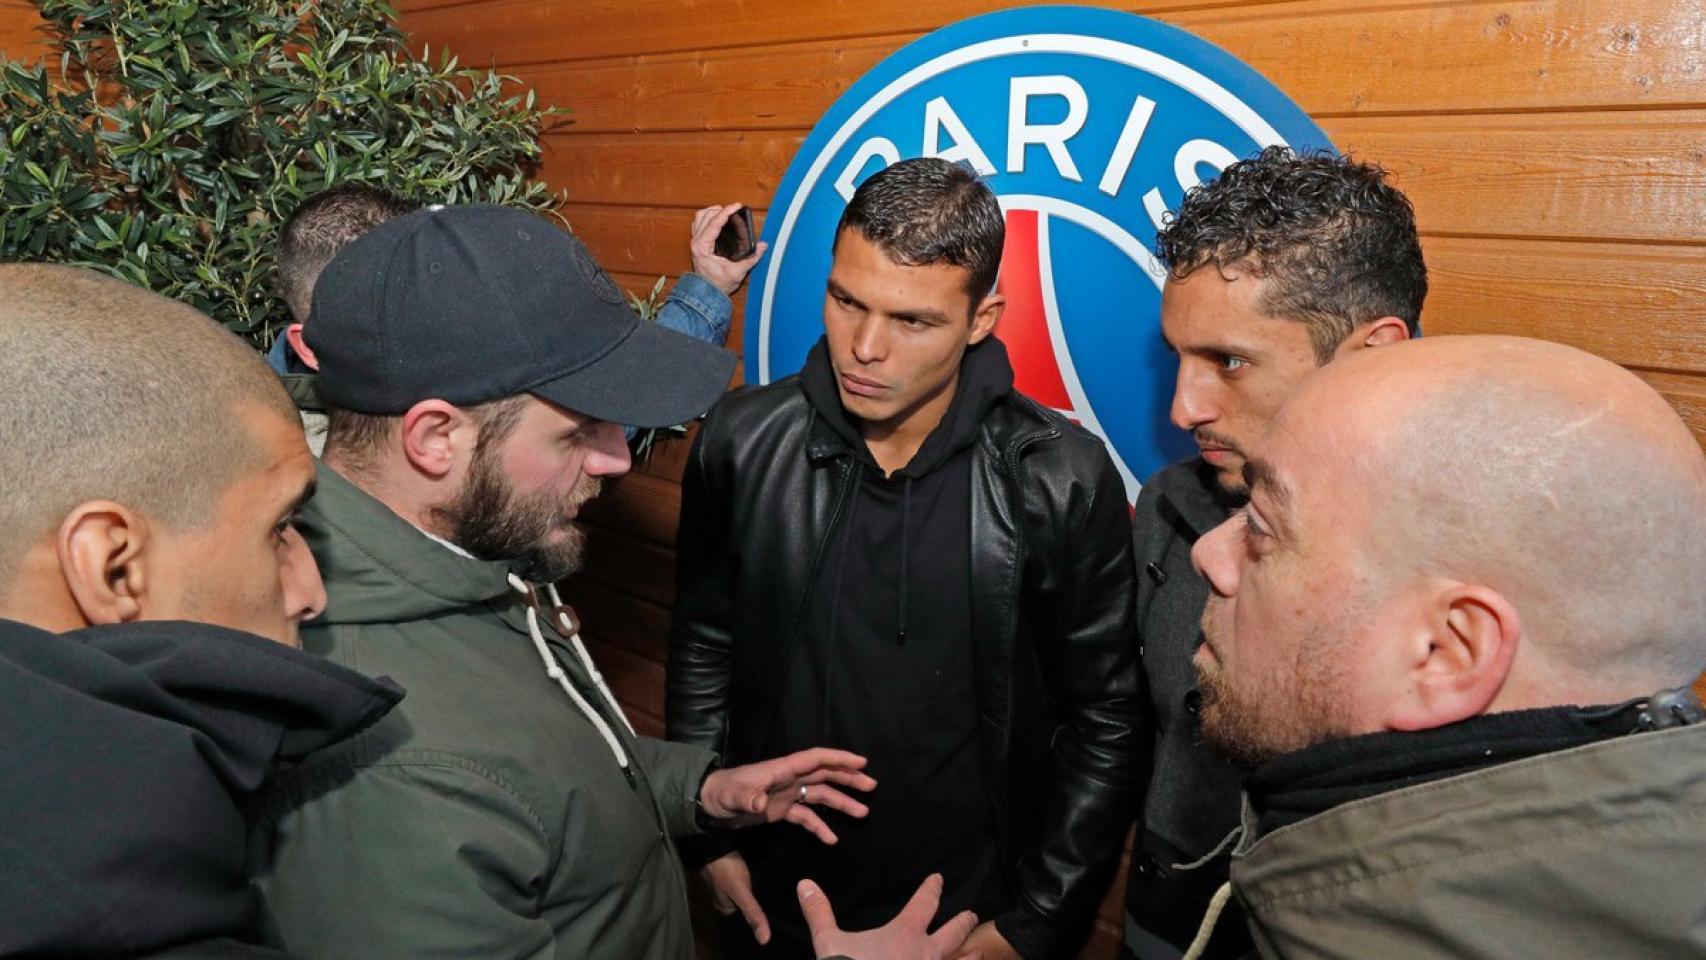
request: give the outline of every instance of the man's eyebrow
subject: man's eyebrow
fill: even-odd
[[[939,311],[931,309],[913,311],[907,311],[894,314],[897,319],[915,319],[922,322],[934,324],[945,324],[948,319],[946,315]]]
[[[287,516],[293,516],[300,512],[312,498],[317,488],[317,479],[310,477],[284,513]]]
[[[1271,497],[1279,508],[1289,510],[1293,502],[1292,490],[1280,476],[1271,463],[1260,458],[1253,457],[1245,461],[1242,470],[1243,477],[1248,488],[1253,491],[1259,487]]]
[[[863,306],[861,302],[833,279],[831,278],[826,281],[827,288],[830,294],[838,298],[846,299],[858,305]]]
[[[1251,351],[1246,350],[1235,345],[1212,342],[1195,344],[1182,348],[1174,347],[1175,352],[1182,352],[1197,356],[1208,357],[1225,356],[1248,357]]]

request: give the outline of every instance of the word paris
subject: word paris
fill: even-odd
[[[1068,75],[1010,77],[1006,136],[1005,173],[1025,174],[1028,146],[1043,147],[1058,177],[1077,183],[1084,179],[1067,143],[1081,133],[1090,119],[1091,102],[1085,87]],[[920,147],[907,156],[926,156],[970,163],[982,176],[993,176],[998,170],[944,95],[925,103]],[[1111,153],[1106,156],[1096,188],[1111,198],[1118,196],[1156,110],[1156,101],[1140,94],[1131,103]],[[1172,157],[1172,173],[1182,192],[1199,182],[1199,165],[1208,164],[1217,172],[1238,158],[1230,149],[1208,138],[1194,138],[1179,145]],[[833,184],[844,200],[849,202],[858,185],[856,178],[875,157],[885,166],[902,159],[900,148],[888,137],[874,136],[862,142]],[[1032,99],[1058,97],[1067,109],[1064,117],[1056,122],[1036,122]],[[1168,210],[1159,188],[1151,187],[1142,198],[1152,224],[1159,229]]]
[[[1159,338],[1160,290],[1166,276],[1151,252],[1156,230],[1190,187],[1269,144],[1287,144],[1302,151],[1331,146],[1323,133],[1277,87],[1223,51],[1171,26],[1114,10],[1042,6],[989,14],[943,28],[897,51],[854,84],[830,109],[801,146],[769,207],[764,234],[772,249],[755,273],[746,318],[746,371],[762,384],[795,372],[822,331],[821,309],[834,227],[857,186],[874,172],[907,156],[935,156],[970,164],[988,180],[1007,216],[1007,241],[999,286],[1009,306],[996,332],[1009,349],[1018,388],[1106,439],[1133,499],[1140,478],[1190,450],[1188,440],[1166,422],[1174,367]]]

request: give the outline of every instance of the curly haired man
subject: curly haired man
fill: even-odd
[[[1190,562],[1191,547],[1248,498],[1243,476],[1246,452],[1282,405],[1315,370],[1347,354],[1416,336],[1427,282],[1411,205],[1377,167],[1327,153],[1298,156],[1285,147],[1271,147],[1190,192],[1158,239],[1158,255],[1169,271],[1161,308],[1162,334],[1180,362],[1170,419],[1196,439],[1200,455],[1163,469],[1144,485],[1134,513],[1139,640],[1158,736],[1127,889],[1126,950],[1134,960],[1175,960],[1189,944],[1208,900],[1226,877],[1227,860],[1214,847],[1238,823],[1240,770],[1201,742],[1200,695],[1191,659],[1201,641],[1200,623],[1209,588]],[[1208,946],[1207,958],[1241,956],[1250,948],[1240,923],[1226,923]]]

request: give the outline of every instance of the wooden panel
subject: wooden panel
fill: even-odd
[[[0,57],[24,63],[39,63],[52,46],[55,36],[49,29],[46,21],[41,18],[37,4],[28,0],[0,0]]]
[[[1412,113],[1640,106],[1656,107],[1706,102],[1706,73],[1699,60],[1699,25],[1706,15],[1706,0],[1495,0],[1471,3],[1346,0],[1309,0],[1295,3],[1246,3],[1161,12],[1160,17],[1226,49],[1272,80],[1312,114]],[[515,69],[550,101],[573,107],[582,121],[592,116],[587,89],[573,77],[603,77],[591,86],[621,90],[629,102],[663,96],[677,122],[669,130],[698,128],[699,113],[717,113],[720,94],[768,89],[784,111],[815,95],[812,119],[874,62],[925,32],[967,14],[1013,5],[1002,0],[957,0],[953,3],[879,3],[883,15],[874,18],[871,3],[762,0],[709,15],[648,15],[646,9],[696,7],[696,0],[605,3],[518,2],[480,5],[478,18],[461,7],[409,16],[411,33],[434,44],[448,43],[472,63],[541,66]],[[753,111],[751,124],[787,126],[761,120],[768,111]],[[603,25],[567,24],[590,13]],[[883,36],[872,36],[873,21],[884,25]],[[1154,3],[1126,8],[1158,10]],[[672,39],[672,23],[685,33]]]
[[[592,205],[576,202],[563,208],[576,234],[584,241],[600,263],[611,272],[674,277],[691,266],[687,242],[682,230],[690,215],[688,211],[672,208]]]
[[[1432,285],[1422,319],[1425,333],[1501,333],[1558,340],[1627,365],[1659,369],[1706,372],[1706,325],[1701,316],[1706,299],[1706,248],[1692,247],[1566,243],[1465,238],[1426,238],[1423,245]]]
[[[619,528],[588,521],[585,526],[587,538],[583,577],[608,585],[628,590],[636,596],[666,609],[674,602],[674,550],[657,543],[638,538]]]
[[[1527,115],[1455,115],[1425,118],[1341,118],[1323,124],[1336,144],[1359,157],[1381,163],[1416,205],[1422,230],[1438,233],[1689,242],[1706,240],[1694,216],[1706,178],[1706,114],[1698,110]],[[767,203],[804,135],[799,130],[553,136],[544,174],[556,184],[569,186],[571,198],[602,203],[695,207],[716,199]]]
[[[882,37],[841,43],[813,43],[764,48],[648,56],[583,64],[550,64],[513,71],[536,89],[543,102],[564,104],[574,112],[569,131],[632,132],[639,130],[796,129],[810,127],[841,92],[901,43],[898,38]]]
[[[577,575],[562,584],[563,596],[581,617],[584,632],[605,642],[618,645],[632,655],[662,665],[666,660],[669,612],[619,589],[594,581],[583,575]]]
[[[1706,321],[1702,321],[1701,304],[1706,303],[1706,247],[1617,243],[1579,243],[1493,238],[1428,236],[1424,241],[1432,288],[1424,315],[1424,329],[1438,333],[1496,332],[1556,339],[1635,367],[1706,372]],[[674,237],[660,242],[661,222],[679,214],[633,207],[576,206],[569,213],[579,232],[603,263],[644,276],[680,268],[686,253],[674,253]]]
[[[631,473],[605,485],[602,494],[584,508],[583,513],[589,521],[623,530],[656,544],[672,546],[675,538],[677,517],[680,507],[680,484],[638,473]]]
[[[1706,72],[1700,64],[1701,21],[1706,15],[1706,0],[1490,0],[1466,3],[1443,0],[1372,12],[1374,4],[1351,2],[1286,4],[1275,8],[1248,7],[1224,13],[1198,10],[1165,18],[1228,50],[1268,77],[1312,114],[1487,110],[1544,110],[1621,105],[1661,106],[1706,103]]]
[[[1385,166],[1416,206],[1419,226],[1425,232],[1684,242],[1706,242],[1699,217],[1706,180],[1706,111],[1646,111],[1553,114],[1354,118],[1322,121],[1331,139],[1342,149]]]
[[[1119,6],[1174,23],[1233,53],[1274,81],[1311,113],[1344,113],[1554,109],[1629,105],[1662,106],[1706,103],[1706,71],[1700,64],[1700,24],[1706,17],[1706,0],[1488,0],[1481,2],[1390,0],[1311,0],[1289,3],[1212,3],[1160,0]],[[411,12],[405,20],[413,36],[436,47],[447,43],[470,63],[531,64],[829,40],[845,43],[816,43],[806,61],[764,66],[788,54],[787,50],[741,51],[749,69],[712,72],[711,64],[730,59],[714,52],[677,58],[706,68],[698,85],[703,92],[739,84],[742,73],[792,85],[846,84],[863,72],[869,50],[892,51],[925,31],[970,15],[1017,4],[1014,0],[944,0],[933,4],[869,3],[858,0],[753,0],[708,11],[699,0],[601,0],[559,4],[545,0],[498,0],[473,6]],[[554,102],[576,106],[574,88],[551,83],[538,71],[519,71],[549,90]],[[857,62],[834,64],[834,53],[845,45]],[[873,24],[882,24],[882,37],[870,39]]]
[[[690,425],[685,435],[673,435],[661,437],[654,441],[645,459],[636,461],[633,470],[670,482],[679,483],[685,468],[697,427],[697,423]]]
[[[547,140],[541,175],[555,187],[567,187],[571,199],[586,199],[605,204],[637,204],[694,208],[714,203],[740,202],[762,206],[769,201],[805,135],[799,131],[767,132],[738,131],[717,133],[632,133],[555,135]]]
[[[663,713],[662,695],[665,669],[661,663],[638,655],[629,650],[626,644],[612,641],[607,634],[601,634],[589,625],[586,629],[583,638],[594,661],[617,700],[629,714],[639,712],[661,720]]]
[[[1706,239],[1706,58],[1701,57],[1705,0],[1143,0],[1120,5],[1181,25],[1259,69],[1318,118],[1335,142],[1386,166],[1417,205],[1433,282],[1424,324],[1429,333],[1501,332],[1559,339],[1631,366],[1665,395],[1706,444]],[[451,43],[467,62],[508,64],[547,100],[572,108],[574,122],[550,137],[543,175],[572,193],[571,221],[625,288],[644,292],[659,274],[685,270],[684,229],[690,209],[712,201],[768,202],[796,146],[833,100],[870,67],[925,30],[1024,0],[948,0],[933,5],[873,0],[751,0],[715,6],[696,0],[407,0],[405,21],[421,40]],[[674,483],[687,445],[676,441],[588,510],[600,561],[571,592],[590,622],[603,624],[623,675],[644,679],[667,643],[668,558],[680,493]],[[1104,903],[1086,958],[1111,958],[1120,935],[1120,883]]]
[[[1706,377],[1656,371],[1636,370],[1635,372],[1656,389],[1673,406],[1701,443],[1702,447],[1706,449]]]
[[[450,45],[453,50],[488,51],[498,63],[511,64],[606,57],[639,53],[773,43],[816,37],[868,36],[876,25],[885,33],[915,32],[1005,6],[1022,5],[1029,0],[936,0],[928,4],[867,3],[860,0],[742,0],[737,4],[720,4],[712,11],[700,0],[578,0],[568,3],[549,0],[494,0],[480,4],[474,16],[465,8],[425,10],[409,0],[399,3],[413,38],[435,46]]]

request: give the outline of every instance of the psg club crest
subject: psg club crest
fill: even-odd
[[[834,228],[848,199],[865,178],[903,157],[935,156],[972,163],[998,196],[1008,221],[999,286],[1009,303],[996,333],[1010,350],[1018,389],[1104,437],[1134,501],[1142,478],[1195,448],[1167,419],[1176,363],[1161,341],[1158,317],[1164,272],[1151,253],[1157,226],[1190,187],[1267,145],[1286,144],[1300,150],[1331,146],[1323,132],[1277,88],[1231,55],[1174,27],[1116,10],[1053,6],[1016,9],[972,18],[923,36],[878,64],[833,105],[799,149],[769,207],[763,234],[771,249],[752,277],[745,327],[745,370],[749,382],[766,383],[795,373],[822,332],[822,308]]]

